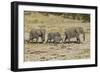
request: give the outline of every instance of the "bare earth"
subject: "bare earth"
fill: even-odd
[[[58,44],[48,43],[40,44],[42,43],[33,43],[25,44],[25,50],[24,54],[25,52],[24,61],[40,61],[55,60],[63,60],[78,59],[86,59],[90,57],[90,48],[89,50],[90,46],[88,45],[90,45],[89,36],[88,34],[85,36],[89,37],[85,40],[87,41],[85,41],[80,44],[74,43],[69,43],[71,44],[65,43],[66,44],[62,43]]]
[[[85,38],[86,37],[85,41],[83,41],[83,39],[80,35],[81,41],[81,43],[80,44],[74,43],[73,42],[68,44],[69,43],[58,43],[60,44],[47,43],[43,42],[45,43],[25,43],[24,46],[24,61],[41,61],[56,60],[65,60],[80,59],[86,59],[90,58],[90,23],[82,23],[79,21],[75,20],[65,19],[61,17],[53,16],[48,16],[50,17],[43,16],[39,14],[34,14],[34,13],[30,15],[26,15],[25,18],[25,32],[29,32],[32,28],[33,27],[37,27],[37,26],[41,28],[45,28],[47,32],[46,34],[46,36],[48,32],[53,31],[58,31],[62,34],[60,35],[63,35],[64,28],[68,28],[72,26],[82,26],[85,30],[86,34]],[[72,41],[74,40],[73,38]],[[36,20],[37,18],[37,22]],[[46,38],[47,40],[47,37]]]

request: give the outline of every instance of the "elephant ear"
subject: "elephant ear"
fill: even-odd
[[[41,31],[39,30],[36,31],[38,35],[41,35]]]

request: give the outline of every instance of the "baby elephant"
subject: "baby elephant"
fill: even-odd
[[[69,43],[70,43],[70,39],[72,38],[76,38],[77,39],[77,43],[80,43],[80,35],[83,34],[83,38],[85,41],[85,33],[82,27],[73,27],[71,28],[65,29],[64,35],[65,33],[65,38],[64,42],[66,42],[67,38]]]
[[[48,34],[47,39],[47,43],[61,43],[59,42],[63,41],[61,36],[59,32],[51,32],[49,33]]]
[[[41,42],[44,42],[45,40],[45,29],[37,29],[33,28],[30,32],[30,41],[33,41],[35,38],[36,42],[39,42],[39,38],[41,38]]]

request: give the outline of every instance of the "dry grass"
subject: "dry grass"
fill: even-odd
[[[79,26],[83,27],[86,33],[86,39],[84,42],[81,38],[82,43],[81,44],[71,43],[70,44],[66,43],[67,44],[62,43],[58,44],[48,43],[25,43],[24,46],[25,47],[24,50],[24,61],[40,61],[55,60],[63,60],[78,59],[85,59],[90,58],[90,24],[88,23],[81,23],[81,21],[68,19],[64,18],[60,16],[55,16],[53,15],[45,16],[41,14],[37,13],[32,12],[34,13],[28,14],[30,15],[25,15],[24,24],[25,22],[25,32],[31,32],[29,31],[33,28],[42,28],[46,29],[46,34],[47,36],[48,32],[53,32],[57,31],[61,33],[62,37],[64,37],[64,34],[63,33],[65,28],[67,28]],[[47,37],[46,38],[47,40]]]

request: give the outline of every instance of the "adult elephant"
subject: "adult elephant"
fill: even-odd
[[[83,34],[83,38],[85,41],[85,33],[82,27],[73,27],[65,29],[65,33],[64,31],[65,37],[64,42],[66,42],[67,38],[69,43],[70,43],[70,39],[72,38],[76,38],[77,39],[77,43],[80,43],[80,35]]]
[[[49,32],[47,38],[47,43],[60,43],[62,40],[62,38],[59,32]]]
[[[45,29],[39,29],[33,28],[30,32],[30,40],[32,43],[35,38],[36,41],[34,42],[39,42],[39,38],[41,38],[41,42],[44,42],[45,40]]]

